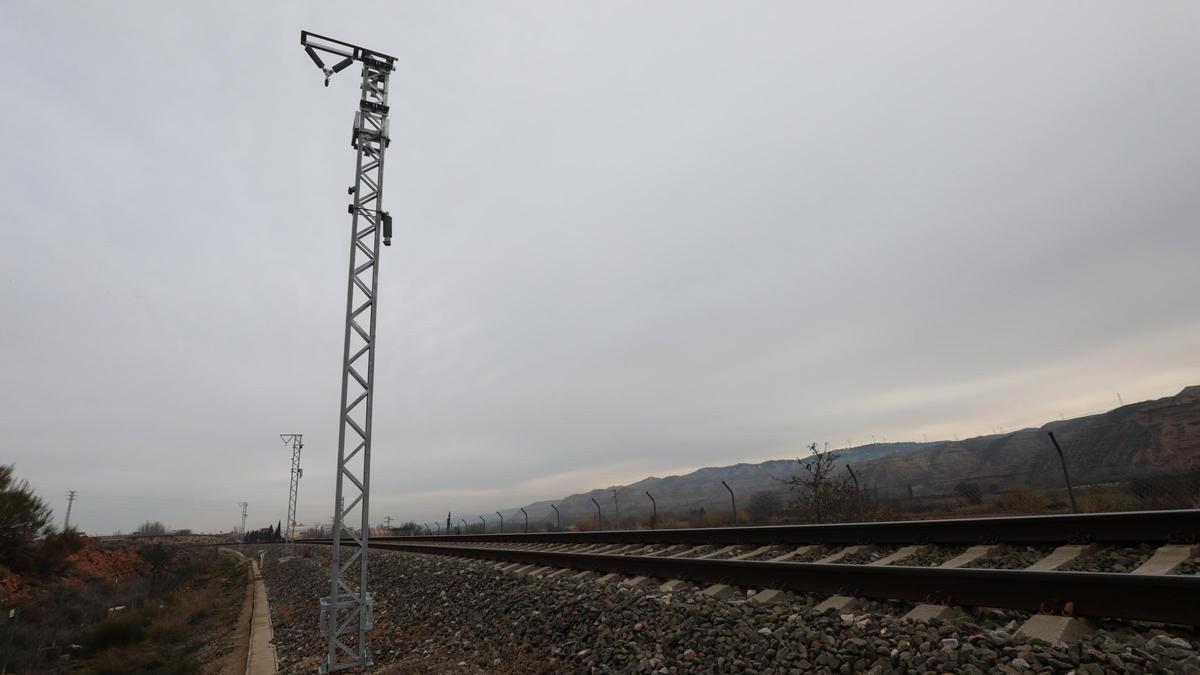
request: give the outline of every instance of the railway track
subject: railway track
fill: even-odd
[[[523,571],[577,570],[646,579],[683,580],[698,583],[944,605],[1013,609],[1043,614],[1113,618],[1200,625],[1200,576],[1167,574],[1181,560],[1195,557],[1200,536],[1200,510],[1177,511],[793,526],[373,538],[371,548],[496,561],[521,566]],[[1057,570],[1106,546],[1158,547],[1131,573]],[[1044,553],[1024,569],[989,569],[987,556],[1012,545],[1041,547]],[[904,564],[917,556],[934,564]]]

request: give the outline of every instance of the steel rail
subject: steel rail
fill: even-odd
[[[954,544],[1009,543],[1015,544],[1084,543],[1113,544],[1136,543],[1194,543],[1200,541],[1200,509],[1184,510],[977,518],[832,524],[676,529],[627,530],[426,536],[372,537],[379,541],[415,542],[424,541],[475,543],[487,542],[574,543],[728,545],[876,544],[897,545],[924,543],[949,545]]]
[[[470,547],[465,545],[376,542],[378,547],[391,550],[640,576],[803,592],[834,593],[858,597],[1021,610],[1044,613],[1150,621],[1177,624],[1200,624],[1200,612],[1194,600],[1200,596],[1200,577],[1079,572],[1052,572],[900,566],[881,566],[676,558]]]

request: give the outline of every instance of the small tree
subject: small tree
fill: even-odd
[[[812,454],[806,459],[796,458],[802,472],[780,481],[792,490],[794,503],[800,509],[813,515],[818,523],[823,523],[826,517],[832,517],[854,499],[854,490],[848,479],[835,477],[836,460],[840,457],[837,452],[819,449],[815,442],[807,447]]]
[[[15,480],[14,467],[10,465],[0,465],[0,566],[7,567],[16,572],[34,572],[42,574],[53,574],[62,571],[66,565],[66,558],[82,546],[82,539],[72,527],[58,532],[50,523],[51,510],[42,499],[36,496],[25,480]]]
[[[395,534],[402,536],[408,536],[424,534],[425,528],[424,526],[412,521],[408,521],[401,524],[397,527],[393,528]]]
[[[167,534],[168,528],[161,521],[147,521],[138,526],[136,534],[143,536],[154,536]]]
[[[26,569],[31,563],[37,537],[50,529],[49,523],[51,512],[43,500],[36,496],[25,480],[16,480],[13,475],[15,467],[0,465],[0,563],[18,571]]]

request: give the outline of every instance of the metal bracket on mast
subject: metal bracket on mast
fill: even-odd
[[[369,495],[378,276],[377,262],[381,241],[390,246],[391,217],[382,210],[384,156],[388,143],[388,77],[394,69],[394,57],[305,31],[301,32],[301,44],[325,76],[326,87],[330,77],[358,60],[362,65],[360,102],[354,120],[350,146],[357,150],[355,181],[350,189],[351,241],[339,427],[338,458],[331,555],[331,595],[320,599],[320,624],[329,649],[320,670],[325,673],[349,668],[373,665],[366,645],[366,635],[373,625],[373,601],[368,589]],[[317,52],[343,57],[337,64],[327,68]]]

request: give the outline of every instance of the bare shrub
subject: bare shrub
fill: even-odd
[[[836,462],[840,455],[836,451],[819,450],[815,442],[807,446],[812,454],[806,459],[797,458],[801,472],[780,481],[792,490],[794,506],[806,517],[820,523],[842,519],[853,509],[856,502],[856,491],[848,478],[836,476]]]
[[[1159,509],[1200,508],[1200,466],[1187,469],[1167,472],[1157,472],[1131,478],[1126,482],[1126,490],[1137,499],[1142,508]]]
[[[999,495],[994,502],[995,508],[999,513],[1041,513],[1045,511],[1045,502],[1029,490],[1016,490]]]
[[[960,481],[954,487],[955,493],[969,504],[977,505],[982,503],[983,499],[983,491],[978,483],[966,481]]]
[[[773,517],[777,515],[781,508],[782,499],[779,493],[768,491],[760,491],[751,496],[747,509],[749,517],[753,522],[767,522]]]

